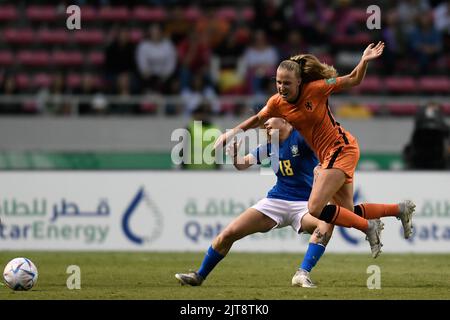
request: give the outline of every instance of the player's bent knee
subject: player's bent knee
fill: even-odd
[[[308,202],[308,212],[313,216],[317,218],[319,217],[321,210],[318,206]]]

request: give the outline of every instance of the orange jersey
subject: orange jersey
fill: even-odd
[[[356,143],[356,139],[336,121],[331,113],[328,103],[328,98],[330,94],[340,89],[341,77],[336,78],[323,79],[304,84],[301,89],[300,97],[296,103],[290,103],[284,100],[278,93],[272,96],[268,101],[266,105],[258,114],[261,117],[282,117],[291,123],[301,134],[315,152],[321,163],[323,163],[330,152],[335,148],[341,145],[346,145]]]

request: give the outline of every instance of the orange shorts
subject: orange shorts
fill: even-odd
[[[346,177],[345,184],[353,182],[353,178],[357,165],[360,155],[359,147],[356,141],[349,144],[343,144],[330,150],[325,159],[321,164],[321,168],[326,169],[334,168],[339,169],[344,172]]]

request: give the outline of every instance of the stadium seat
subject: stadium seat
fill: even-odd
[[[50,56],[48,52],[43,50],[32,51],[26,50],[21,50],[23,51],[19,51],[17,55],[18,63],[25,66],[30,66],[35,67],[40,66],[42,67],[49,66],[50,62]]]
[[[87,54],[87,61],[91,64],[96,66],[100,66],[104,64],[105,60],[105,56],[103,52],[99,51],[95,51]]]
[[[10,44],[25,45],[29,45],[30,43],[34,41],[35,35],[33,30],[28,28],[26,29],[22,29],[8,28],[3,31],[3,38],[5,42]]]
[[[26,113],[35,113],[39,112],[38,105],[37,101],[35,100],[28,100],[24,102],[22,107],[22,111]]]
[[[130,12],[128,8],[124,6],[108,6],[104,7],[101,7],[98,15],[99,19],[105,21],[122,22],[127,21],[129,20],[131,16]]]
[[[440,77],[436,76],[438,77],[424,76],[426,77],[423,77],[418,80],[420,89],[425,93],[450,93],[450,78],[444,76]]]
[[[329,65],[334,65],[334,60],[332,55],[324,53],[320,54],[317,54],[316,56],[319,60],[320,61],[325,63]]]
[[[137,43],[141,41],[144,36],[144,32],[140,29],[137,29],[135,28],[130,30],[130,41],[133,43]]]
[[[11,51],[0,51],[0,65],[3,66],[10,66],[14,63],[14,59],[13,54]]]
[[[158,22],[165,21],[167,17],[167,14],[164,8],[160,7],[137,6],[136,6],[133,10],[132,13],[132,17],[136,20],[142,22]]]
[[[443,113],[446,115],[450,115],[450,103],[444,103],[442,106]]]
[[[390,92],[395,93],[402,93],[409,94],[418,92],[420,89],[415,78],[406,76],[402,77],[398,76],[400,77],[394,76],[396,77],[387,77],[385,80],[386,89]]]
[[[30,84],[30,80],[29,76],[25,73],[20,73],[16,75],[16,83],[19,90],[26,90],[29,88]]]
[[[81,29],[74,32],[74,38],[77,43],[81,45],[100,45],[104,43],[105,39],[104,33],[100,29],[96,29],[86,30]]]
[[[379,93],[383,92],[384,88],[382,82],[382,80],[377,76],[366,76],[364,79],[358,86],[361,93]]]
[[[46,73],[39,73],[34,75],[32,81],[31,85],[35,88],[39,88],[48,87],[51,85],[53,79],[52,76]]]
[[[251,7],[246,7],[241,10],[241,15],[242,19],[246,22],[251,22],[253,21],[255,17],[255,13],[253,8]]]
[[[350,21],[358,23],[364,23],[366,22],[368,17],[369,17],[369,14],[366,13],[366,9],[353,8],[355,9],[350,9],[347,17]]]
[[[41,6],[31,5],[26,8],[26,16],[30,21],[45,22],[52,22],[58,19],[56,8],[55,6]]]
[[[140,112],[145,113],[151,114],[155,114],[156,113],[158,109],[158,105],[155,103],[148,101],[143,101],[139,106]]]
[[[359,46],[366,45],[371,42],[371,37],[369,33],[366,32],[362,32],[354,35],[339,34],[334,37],[332,41],[336,45],[344,47],[345,46]]]
[[[248,44],[251,38],[251,32],[249,28],[244,26],[240,27],[238,27],[235,32],[234,35],[236,43],[240,45],[244,45]]]
[[[379,115],[383,113],[383,106],[381,104],[375,103],[371,103],[367,104],[367,106],[374,116],[375,115]]]
[[[81,52],[77,51],[62,51],[58,50],[53,52],[51,57],[52,63],[53,64],[57,66],[79,66],[83,65],[83,55]]]
[[[415,115],[418,109],[418,108],[417,104],[409,103],[388,103],[387,105],[386,103],[386,108],[389,113],[389,114],[397,116],[410,116]]]
[[[218,19],[224,20],[228,21],[233,22],[237,19],[237,14],[236,9],[235,9],[231,7],[221,7],[223,8],[218,8],[218,9],[215,13],[215,17]]]
[[[189,21],[193,22],[196,21],[202,17],[202,13],[200,9],[192,6],[187,8],[184,11],[184,18]]]
[[[2,5],[0,9],[0,22],[7,21],[13,21],[17,19],[17,15],[18,16],[16,7],[12,5]]]
[[[72,90],[79,87],[81,83],[81,76],[78,74],[70,73],[72,74],[68,74],[66,78],[66,84],[67,88]]]
[[[37,32],[36,38],[38,43],[54,45],[65,45],[69,43],[69,33],[65,30],[67,29],[56,29],[52,30],[48,29],[42,29]]]
[[[98,16],[97,10],[94,7],[86,5],[87,6],[82,6],[80,7],[81,17],[81,22],[83,28],[83,22],[91,22],[97,20]]]

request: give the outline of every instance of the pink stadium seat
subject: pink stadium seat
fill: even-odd
[[[0,7],[0,21],[11,21],[16,20],[18,15],[17,12],[16,7],[12,5],[3,5],[1,6]]]
[[[103,52],[99,51],[94,51],[96,52],[91,52],[87,55],[87,59],[89,63],[96,66],[100,66],[104,64],[105,60],[105,56]]]
[[[354,22],[361,23],[365,23],[367,19],[369,16],[369,14],[367,14],[365,9],[353,8],[355,9],[350,9],[348,13],[348,19],[349,19]]]
[[[57,20],[57,15],[56,6],[43,6],[31,5],[26,8],[26,17],[31,21],[47,22],[51,22]]]
[[[22,109],[24,112],[31,113],[36,113],[40,110],[38,110],[38,105],[36,101],[34,100],[28,100],[23,103]]]
[[[133,19],[136,19],[137,21],[146,22],[159,22],[163,21],[167,18],[167,14],[163,7],[159,7],[137,6],[133,9],[132,15]]]
[[[94,7],[90,6],[81,6],[80,8],[81,16],[81,20],[82,26],[83,28],[83,23],[84,21],[89,22],[95,21],[97,19],[98,15],[97,11]]]
[[[16,75],[16,82],[19,89],[20,90],[24,90],[28,89],[30,85],[30,81],[29,76],[25,73],[20,73]]]
[[[81,66],[83,63],[83,56],[81,52],[75,51],[61,51],[57,50],[59,51],[54,51],[51,57],[52,61],[53,64],[57,66]]]
[[[195,21],[201,18],[202,14],[201,10],[199,8],[195,7],[189,7],[184,10],[184,18],[189,21]]]
[[[396,93],[405,93],[405,94],[409,93],[414,93],[420,90],[418,86],[417,81],[412,77],[389,77],[385,79],[385,81],[386,89],[391,92]]]
[[[255,17],[255,13],[252,7],[246,7],[242,9],[241,14],[242,17],[244,21],[249,22],[253,21]]]
[[[387,105],[386,103],[386,108],[391,115],[402,116],[408,116],[415,115],[419,107],[415,104],[409,103],[388,103]]]
[[[64,45],[69,43],[69,33],[65,30],[67,29],[56,29],[52,30],[48,29],[42,29],[37,32],[36,38],[38,43],[49,44],[59,44]]]
[[[152,114],[157,112],[158,108],[158,106],[156,103],[148,101],[147,101],[140,103],[140,111],[143,113],[148,113]]]
[[[102,31],[98,29],[85,30],[81,29],[82,30],[77,30],[74,32],[74,36],[75,40],[78,44],[85,45],[100,45],[104,43],[105,39],[105,37]]]
[[[371,104],[367,104],[367,106],[372,113],[372,114],[376,115],[382,113],[383,109],[382,105],[381,105],[377,103],[369,103]]]
[[[442,109],[445,115],[450,115],[450,103],[445,103],[442,105]]]
[[[38,73],[33,76],[32,82],[32,86],[37,88],[48,87],[50,86],[53,80],[51,75],[50,75],[46,73]]]
[[[26,66],[35,66],[33,67],[42,66],[48,66],[50,63],[50,56],[48,52],[43,50],[33,51],[25,50],[23,50],[18,53],[17,57],[18,59],[18,63],[23,65]]]
[[[366,45],[366,44],[371,42],[371,37],[369,33],[365,32],[363,32],[353,35],[340,34],[336,35],[333,39],[333,43],[340,46],[347,46]]]
[[[237,13],[235,8],[231,7],[221,7],[223,8],[218,8],[218,9],[215,13],[215,17],[219,19],[221,19],[229,21],[235,21],[237,18]]]
[[[236,43],[240,44],[241,45],[245,45],[249,43],[251,36],[251,32],[249,28],[242,26],[243,27],[238,27],[234,34],[235,39]]]
[[[81,83],[81,77],[79,74],[75,74],[71,73],[73,74],[68,74],[66,80],[66,84],[69,89],[73,89],[79,87]]]
[[[361,93],[380,93],[384,90],[383,86],[382,81],[378,76],[366,76],[362,82],[358,86]]]
[[[99,12],[99,16],[100,20],[109,21],[127,21],[130,19],[131,15],[128,8],[124,6],[109,6],[105,7],[101,7],[101,8]]]
[[[9,66],[13,64],[14,63],[14,59],[13,54],[11,51],[0,51],[0,65],[3,66]]]
[[[426,76],[419,79],[418,83],[419,81],[420,90],[426,93],[450,93],[450,78],[445,76],[439,77]]]
[[[6,43],[23,45],[27,45],[34,41],[34,39],[35,35],[33,30],[31,29],[16,29],[8,28],[10,29],[5,29],[3,32],[3,36],[4,40]]]
[[[137,43],[142,40],[142,39],[144,35],[143,31],[140,29],[131,29],[130,32],[130,38],[131,42],[136,43]]]
[[[325,63],[329,65],[333,65],[334,64],[334,60],[332,55],[323,53],[324,54],[319,54],[315,56],[320,60],[318,61],[320,61]]]

